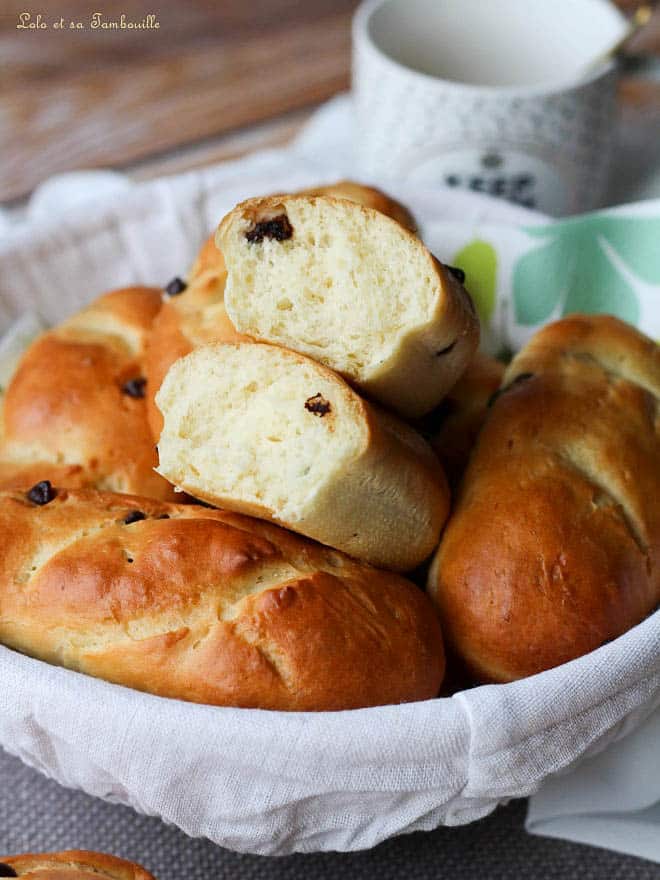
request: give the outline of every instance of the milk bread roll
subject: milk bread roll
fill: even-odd
[[[660,419],[660,351],[656,343],[622,321],[606,315],[573,315],[541,329],[510,364],[479,438],[430,573],[429,590],[440,611],[450,646],[479,681],[507,682],[545,670],[589,652],[636,625],[660,603]]]
[[[237,514],[191,505],[175,505],[141,497],[39,486],[27,493],[0,492],[0,527],[5,541],[0,559],[0,641],[33,657],[157,695],[213,705],[301,711],[336,710],[425,699],[438,694],[444,671],[442,640],[435,610],[424,592],[399,576],[377,570],[269,524]]]
[[[161,305],[160,292],[155,288],[131,287],[107,293],[83,310],[37,338],[24,353],[4,395],[0,425],[0,487],[28,487],[43,479],[71,487],[91,487],[172,499],[172,489],[154,470],[158,459],[146,414],[145,342]]]
[[[406,417],[417,417],[433,409],[464,371],[478,344],[478,320],[469,296],[453,273],[437,261],[414,234],[382,213],[347,200],[324,196],[286,196],[244,201],[222,220],[215,240],[224,255],[228,273],[224,299],[228,316],[238,331],[259,340],[278,344],[308,355],[336,371],[362,391]]]
[[[155,403],[155,396],[171,364],[198,346],[210,342],[230,342],[249,341],[249,337],[238,332],[227,315],[224,304],[224,291],[227,273],[222,253],[216,246],[214,233],[206,240],[185,280],[175,279],[168,286],[163,307],[154,322],[147,349],[146,368],[148,378],[147,409],[153,435],[157,440],[162,429],[162,417]],[[332,195],[366,205],[392,217],[412,231],[416,229],[415,221],[407,208],[380,190],[351,181],[346,180],[305,190],[300,194],[315,195]]]
[[[412,428],[365,402],[341,377],[311,359],[277,346],[246,343],[203,346],[173,364],[156,398],[165,420],[159,444],[160,473],[176,486],[210,504],[269,519],[372,564],[402,572],[418,566],[432,551],[448,511],[448,491],[442,468],[430,448]]]

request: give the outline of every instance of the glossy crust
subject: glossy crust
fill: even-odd
[[[417,427],[428,439],[443,466],[452,490],[459,485],[477,438],[488,412],[488,402],[500,386],[505,370],[505,365],[482,352],[477,352],[458,382],[449,392],[438,408],[421,421]]]
[[[469,464],[456,509],[446,529],[429,577],[429,590],[439,606],[449,644],[480,681],[505,682],[542,671],[589,652],[626,631],[654,610],[660,600],[658,557],[660,550],[660,445],[659,433],[660,351],[657,345],[632,327],[612,317],[574,315],[542,329],[510,365]]]
[[[215,244],[215,233],[204,242],[187,278],[187,287],[181,294],[166,298],[161,311],[154,322],[147,347],[146,370],[149,381],[147,393],[147,406],[149,422],[154,438],[158,440],[163,426],[161,413],[155,404],[155,396],[171,364],[200,345],[211,342],[234,342],[249,341],[250,337],[241,334],[234,328],[224,308],[224,291],[227,273],[223,255]],[[412,231],[417,230],[414,218],[404,206],[378,189],[347,180],[302,191],[306,195],[332,195],[350,200],[373,208],[392,217]]]
[[[126,384],[144,377],[144,351],[146,338],[161,304],[160,292],[154,288],[133,287],[110,292],[79,313],[36,339],[24,354],[4,396],[0,445],[0,488],[28,487],[43,479],[71,487],[92,487],[116,491],[134,492],[160,498],[173,498],[171,487],[154,472],[158,460],[146,413],[146,400],[139,396],[140,386],[133,386],[133,396],[126,391]]]
[[[148,499],[87,491],[60,490],[52,502],[36,507],[21,493],[0,493],[0,529],[7,540],[0,562],[0,641],[31,656],[154,694],[208,704],[286,710],[334,710],[425,699],[437,695],[444,672],[442,641],[435,611],[425,594],[403,578],[369,567],[271,525],[240,515],[189,505],[173,505]],[[126,524],[124,519],[136,510],[146,518]]]
[[[0,857],[0,863],[11,868],[17,877],[29,877],[33,880],[99,880],[103,878],[111,880],[154,880],[154,876],[136,863],[105,854],[81,850],[67,850],[67,851],[9,856]],[[9,872],[4,871],[3,876],[9,876]]]

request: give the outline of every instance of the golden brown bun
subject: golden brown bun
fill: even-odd
[[[504,364],[481,352],[477,352],[462,376],[437,409],[419,423],[417,427],[425,435],[442,463],[452,490],[460,483],[471,453],[488,411],[488,402],[500,386],[505,370]]]
[[[154,880],[153,876],[138,864],[106,854],[80,850],[69,850],[58,852],[20,855],[0,857],[1,876],[28,877],[32,880],[99,880],[104,877],[113,880]]]
[[[632,327],[612,317],[574,315],[540,330],[507,369],[502,389],[493,404],[468,467],[455,511],[450,519],[430,574],[429,589],[440,609],[448,643],[481,681],[505,682],[542,671],[589,652],[643,620],[660,602],[660,502],[660,451],[658,401],[660,394],[660,351],[657,345]]]
[[[0,530],[4,537],[0,568],[2,595],[0,641],[37,658],[154,694],[209,704],[284,710],[335,710],[427,699],[438,694],[444,671],[442,640],[435,612],[426,594],[401,577],[374,569],[260,520],[207,508],[97,492],[60,490],[54,499],[40,507],[22,493],[0,493]]]
[[[155,396],[170,366],[178,359],[200,345],[211,342],[234,342],[249,341],[251,337],[238,333],[224,310],[224,291],[227,273],[223,255],[216,246],[213,233],[204,243],[186,280],[186,289],[178,295],[167,298],[154,323],[147,348],[146,371],[149,381],[147,392],[148,419],[155,439],[159,439],[163,424],[161,414],[155,404]],[[326,194],[356,202],[375,209],[395,219],[412,231],[416,230],[415,221],[407,209],[382,191],[350,181],[340,181],[336,183],[302,191],[301,194],[320,195]]]
[[[145,340],[161,304],[160,292],[154,288],[134,287],[109,292],[54,329],[42,334],[25,352],[4,396],[0,445],[0,487],[27,487],[42,479],[72,487],[88,486],[114,491],[138,493],[159,498],[173,498],[171,487],[156,473],[157,455],[147,419],[143,385]]]

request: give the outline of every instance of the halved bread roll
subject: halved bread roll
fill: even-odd
[[[389,217],[351,201],[324,196],[311,197],[298,195],[249,200],[237,206],[221,223],[215,240],[225,256],[228,273],[225,295],[226,312],[239,333],[297,350],[336,370],[357,387],[406,416],[415,417],[432,410],[461,375],[478,344],[479,328],[472,302],[457,278],[433,257],[418,238]]]
[[[411,427],[369,405],[332,371],[305,356],[274,346],[250,343],[205,345],[173,364],[155,400],[165,419],[159,445],[160,459],[159,473],[186,492],[211,504],[271,520],[375,565],[401,571],[413,569],[431,553],[447,514],[449,495],[442,469],[431,449]]]
[[[149,422],[154,436],[157,440],[162,429],[162,417],[155,403],[155,396],[171,364],[198,346],[210,342],[231,342],[246,341],[250,338],[241,334],[235,328],[226,313],[224,302],[224,292],[227,273],[223,255],[216,245],[214,233],[203,244],[185,280],[175,279],[159,313],[154,322],[147,349],[146,366],[148,380],[147,393],[147,407]],[[331,195],[359,203],[391,216],[412,231],[416,230],[416,222],[406,207],[378,189],[347,180],[299,192],[306,195]]]

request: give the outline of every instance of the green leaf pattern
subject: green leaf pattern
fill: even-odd
[[[541,239],[541,245],[533,248],[522,256],[515,265],[513,275],[513,299],[515,319],[519,324],[528,326],[575,312],[608,313],[635,324],[639,321],[640,307],[634,287],[636,278],[647,284],[660,284],[660,218],[631,218],[596,214],[525,230],[529,235]]]
[[[481,322],[487,326],[490,322],[496,305],[497,273],[497,254],[493,245],[481,240],[473,240],[459,251],[452,259],[452,264],[462,269],[466,274],[466,286],[471,295]]]

